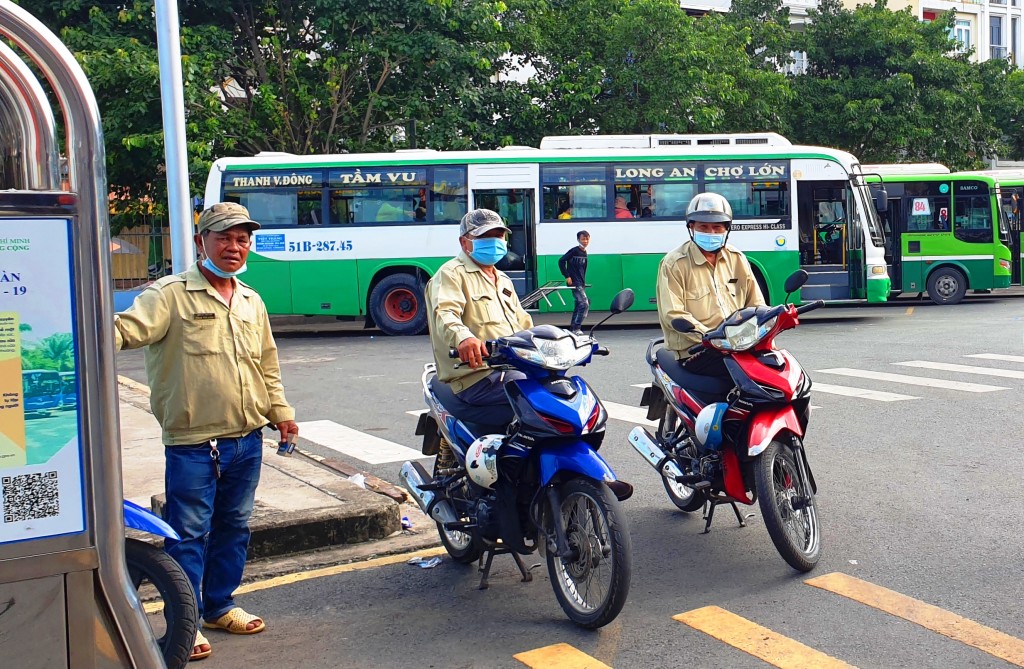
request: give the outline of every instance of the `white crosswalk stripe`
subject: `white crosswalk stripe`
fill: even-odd
[[[962,374],[967,374],[991,376],[1014,379],[1024,379],[1024,370],[1017,370],[982,367],[930,361],[915,360],[911,361],[894,363],[894,365],[918,368],[954,372]]]
[[[384,439],[365,433],[329,420],[301,422],[298,424],[302,438],[322,446],[370,464],[379,464],[419,459],[424,456],[418,451]]]
[[[964,357],[1011,362],[1024,363],[1024,356],[987,353],[982,353],[980,354],[970,354]]]
[[[817,370],[817,373],[830,374],[913,385],[976,393],[1000,391],[1009,388],[997,386],[906,375],[848,368],[834,368],[830,369]]]
[[[920,399],[917,397],[888,392],[872,390],[854,387],[835,385],[818,382],[814,382],[812,388],[812,394],[817,392],[887,402],[913,400]]]
[[[607,401],[602,401],[610,418],[635,424],[656,427],[658,422],[647,419],[647,408],[643,407],[638,407]]]

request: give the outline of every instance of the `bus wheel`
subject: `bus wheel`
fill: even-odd
[[[967,289],[967,283],[963,274],[957,269],[950,267],[943,267],[936,270],[927,278],[927,290],[930,300],[939,305],[957,304],[965,296]]]
[[[426,308],[423,292],[423,288],[414,276],[407,274],[396,274],[385,277],[375,286],[370,295],[369,306],[370,312],[377,326],[387,335],[418,335],[426,330]]]

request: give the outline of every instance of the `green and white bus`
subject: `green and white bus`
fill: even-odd
[[[735,220],[730,242],[746,252],[769,301],[782,301],[784,278],[803,264],[816,273],[801,294],[804,299],[885,301],[890,291],[880,223],[855,157],[833,149],[793,145],[778,134],[736,135],[657,135],[548,137],[539,148],[520,147],[476,152],[403,151],[384,154],[309,156],[274,154],[216,160],[207,181],[205,205],[227,200],[242,203],[263,226],[255,235],[246,281],[261,293],[270,313],[364,318],[390,335],[424,332],[423,286],[436,269],[458,252],[458,221],[469,208],[485,207],[499,212],[512,230],[509,256],[499,267],[511,276],[521,296],[547,294],[536,305],[541,311],[571,311],[572,299],[561,299],[558,258],[576,243],[576,233],[584,228],[591,233],[588,294],[597,306],[627,286],[635,291],[637,308],[655,309],[655,279],[660,258],[688,238],[684,223],[685,208],[694,194],[705,190],[723,193],[733,205]],[[626,200],[631,218],[616,218],[616,197]],[[818,245],[821,230],[830,230],[834,240]]]
[[[936,304],[954,304],[960,301],[968,290],[982,291],[1009,287],[1011,279],[1011,267],[1007,218],[1000,204],[1000,183],[991,177],[982,175],[953,174],[943,165],[864,165],[863,169],[873,187],[887,242],[886,257],[895,292],[926,293]],[[879,195],[879,182],[884,186],[884,196]]]
[[[1022,205],[1024,205],[1024,169],[996,169],[990,170],[967,172],[959,172],[963,174],[991,177],[999,183],[1001,192],[1001,205],[1006,219],[1009,232],[1009,243],[1012,264],[1011,271],[1011,284],[1016,285],[1021,285],[1024,278],[1024,229],[1021,224]]]

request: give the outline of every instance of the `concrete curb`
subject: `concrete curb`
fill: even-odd
[[[338,470],[316,464],[315,460],[301,456],[281,457],[276,455],[277,443],[266,439],[263,463],[263,494],[258,488],[256,506],[250,523],[251,535],[248,558],[252,560],[332,548],[387,538],[401,531],[402,511],[397,500],[364,488],[339,475]],[[149,387],[119,376],[120,401],[151,414],[148,404]],[[150,496],[152,511],[162,516],[164,501],[163,493]],[[139,536],[155,544],[162,544],[162,538]],[[160,442],[159,430],[151,438],[145,435],[145,440]]]

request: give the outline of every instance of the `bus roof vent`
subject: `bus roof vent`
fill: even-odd
[[[511,151],[515,150],[516,151],[534,151],[538,148],[529,146],[515,145],[511,145],[509,146],[502,146],[497,150]]]
[[[542,139],[540,145],[540,149],[637,149],[652,148],[652,136],[648,135],[574,135],[572,136],[549,136]]]
[[[257,153],[255,157],[265,158],[272,157],[293,157],[296,155],[288,152],[270,151],[262,151]]]
[[[408,148],[404,149],[397,149],[395,153],[434,153],[438,152],[434,149],[422,148],[411,149]]]
[[[786,138],[776,133],[713,133],[715,134],[671,135],[653,135],[653,146],[693,145],[704,146],[747,145],[776,146],[792,146],[791,142]]]

